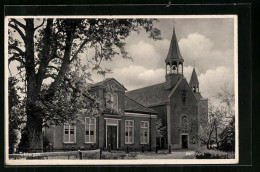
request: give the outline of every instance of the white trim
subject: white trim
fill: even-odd
[[[91,144],[92,143],[96,143],[96,118],[95,118],[85,117],[85,125],[84,138],[84,143]],[[94,119],[94,142],[86,142],[86,120],[87,118],[90,119]]]
[[[63,143],[72,143],[76,143],[76,126],[75,125],[65,124],[63,126]],[[72,142],[70,140],[70,129],[72,125],[74,128],[74,141]],[[65,139],[65,126],[68,125],[69,126],[68,131],[69,131],[68,134],[69,142],[66,142]]]
[[[134,144],[134,120],[125,120],[125,130],[124,134],[125,144]],[[127,121],[131,121],[133,123],[132,126],[128,126],[128,127],[132,127],[132,137],[133,137],[131,142],[126,142],[126,135],[125,137],[126,131],[126,123]],[[127,133],[129,134],[129,132]],[[129,137],[129,135],[127,136]],[[130,138],[128,138],[128,139],[129,139]]]
[[[119,120],[120,120],[122,119],[108,118],[104,118],[106,121],[106,149],[107,147],[107,126],[116,126],[117,128],[117,150],[119,147]],[[116,120],[117,122],[117,124],[107,124],[107,120],[109,119],[110,120]]]
[[[151,115],[151,118],[157,118],[157,115],[144,114],[136,113],[130,113],[126,112],[125,115],[125,116],[132,117],[149,117],[149,119]]]
[[[122,119],[112,118],[104,118],[105,120],[109,119],[116,120],[120,120]]]
[[[189,142],[189,134],[187,133],[180,133],[180,145],[181,149],[183,149],[182,146],[182,135],[187,135],[187,149],[189,149],[189,145],[190,147]]]
[[[150,134],[149,125],[150,125],[149,122],[150,121],[140,121],[140,132],[141,130],[140,135],[140,143],[143,144],[149,144],[150,143],[150,139],[149,136],[150,138],[149,134],[150,136],[149,132]],[[147,143],[142,142],[142,135],[141,131],[142,133],[142,128],[147,128]],[[149,124],[147,126],[148,127],[143,127],[141,126],[142,122]]]

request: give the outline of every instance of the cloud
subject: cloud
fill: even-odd
[[[208,70],[203,74],[202,74],[198,77],[200,85],[200,91],[201,93],[205,98],[214,99],[214,98],[220,91],[222,86],[223,87],[227,82],[233,89],[234,87],[234,70],[229,68],[222,66],[214,70]]]
[[[158,69],[152,70],[154,69],[148,69],[142,66],[132,65],[129,66],[121,68],[117,68],[113,70],[113,74],[109,74],[108,77],[113,77],[119,81],[121,83],[126,86],[127,89],[130,90],[139,88],[151,85],[160,83],[165,81],[165,69]]]
[[[209,69],[215,69],[219,66],[233,67],[234,54],[232,49],[224,49],[222,50],[216,49],[213,41],[198,33],[190,33],[186,38],[182,38],[179,42],[180,50],[183,57],[185,61],[184,64],[188,65],[192,65],[195,61],[196,62],[196,66],[200,69],[201,72],[205,72]]]

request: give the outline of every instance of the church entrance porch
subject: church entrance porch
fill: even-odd
[[[181,148],[186,149],[188,148],[188,134],[181,134]]]

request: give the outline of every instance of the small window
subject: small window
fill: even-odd
[[[96,137],[96,122],[95,118],[91,118],[87,117],[85,119],[85,143],[95,143]]]
[[[113,98],[110,92],[109,91],[106,95],[106,107],[110,109],[114,108],[113,107]]]
[[[126,144],[130,144],[134,143],[134,121],[132,120],[126,120],[125,123],[125,142]]]
[[[118,96],[115,92],[113,95],[113,108],[117,113],[118,109]]]
[[[182,115],[181,118],[181,127],[183,130],[187,130],[188,126],[188,120],[186,115]]]
[[[141,144],[148,144],[149,142],[149,122],[147,121],[141,121]]]
[[[76,126],[71,125],[67,124],[65,124],[64,127],[64,143],[76,143]]]

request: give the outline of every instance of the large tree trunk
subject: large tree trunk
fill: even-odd
[[[27,92],[27,101],[26,105],[27,121],[26,125],[29,139],[29,149],[33,151],[41,151],[43,148],[42,127],[42,115],[41,115],[39,110],[37,107],[37,103],[39,102],[40,96],[40,87],[37,86],[36,79],[35,68],[34,47],[34,20],[32,19],[26,19],[25,38],[25,50],[26,70]]]

